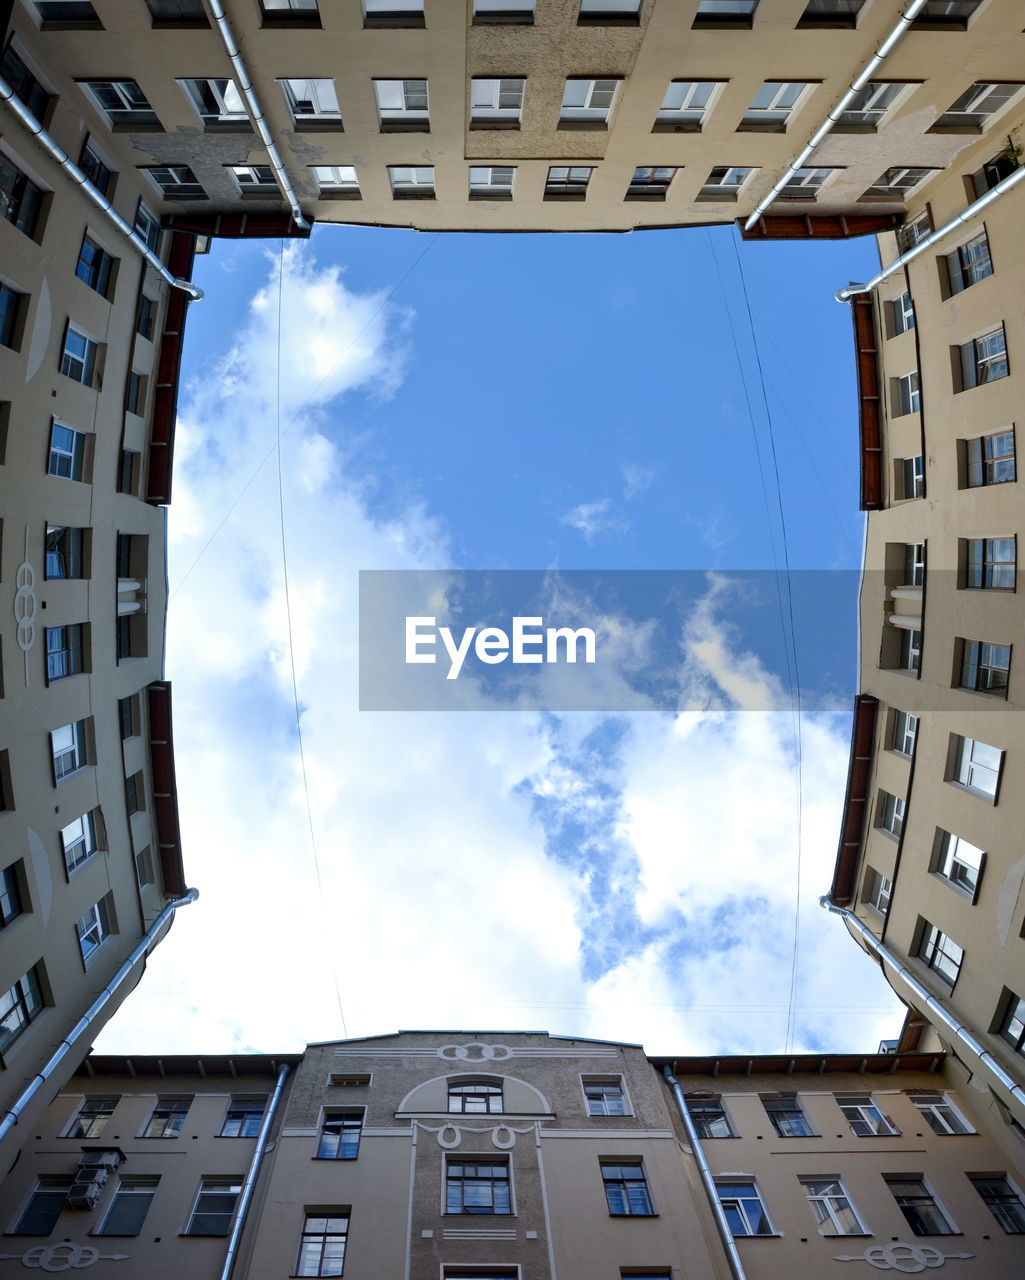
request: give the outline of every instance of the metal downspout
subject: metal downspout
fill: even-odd
[[[50,1058],[4,1115],[0,1125],[0,1143],[6,1138],[16,1125],[25,1108],[71,1050],[73,1043],[87,1030],[134,968],[148,953],[161,929],[173,916],[177,908],[195,902],[200,892],[195,888],[190,888],[183,897],[168,903],[105,988],[78,1020]]]
[[[289,1071],[288,1065],[283,1065],[279,1070],[276,1085],[265,1112],[250,1165],[233,1219],[230,1236],[219,1280],[230,1280],[247,1214],[264,1154],[269,1133],[279,1102],[285,1079]]]
[[[973,1069],[978,1069],[1005,1103],[1008,1095],[1016,1105],[1019,1121],[1025,1125],[1025,1091],[976,1038],[969,1027],[955,1018],[884,945],[852,911],[836,905],[827,894],[820,897],[820,906],[842,917],[850,930],[855,933],[865,946],[866,950],[908,988],[927,1010],[931,1020],[946,1031],[958,1056],[967,1056]]]
[[[220,0],[204,0],[218,30],[226,53],[232,65],[237,86],[245,102],[253,123],[265,147],[279,187],[290,207],[293,221],[301,230],[310,231],[312,226],[304,217],[291,181],[286,171],[261,109]]]
[[[853,296],[870,291],[919,255],[927,251],[948,235],[972,219],[983,209],[1025,179],[1025,167],[1019,167],[990,190],[943,226],[909,249],[865,284],[854,284],[838,291],[835,296],[838,302],[847,302]]]
[[[671,1089],[688,1137],[689,1142],[704,1185],[734,1280],[746,1280],[746,1274],[723,1208],[697,1132],[689,1113],[683,1091],[670,1066],[666,1063],[662,1069],[663,1077]]]
[[[202,299],[203,291],[189,281],[174,276],[138,234],[113,207],[110,201],[101,194],[18,98],[9,84],[0,76],[0,99],[4,100],[26,129],[33,134],[47,152],[129,241],[153,269],[157,271],[168,284],[187,293],[193,301]]]
[[[744,226],[744,231],[750,231],[786,184],[797,169],[801,168],[830,132],[857,93],[863,88],[903,36],[928,0],[912,0],[909,5],[871,59],[864,67],[805,147],[748,218]]]

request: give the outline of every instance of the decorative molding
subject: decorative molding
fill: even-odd
[[[30,686],[29,663],[29,652],[34,647],[36,636],[35,620],[38,609],[38,603],[35,591],[35,572],[29,560],[29,526],[25,525],[24,559],[17,569],[15,575],[16,590],[13,601],[13,613],[16,624],[16,641],[24,656],[24,676],[26,688]]]
[[[859,1255],[836,1255],[834,1261],[866,1261],[873,1269],[894,1271],[904,1274],[917,1274],[925,1270],[942,1267],[947,1260],[973,1259],[976,1255],[969,1253],[944,1254],[934,1246],[908,1243],[898,1241],[888,1245],[870,1245]]]
[[[460,1241],[515,1241],[519,1237],[516,1228],[488,1228],[484,1227],[464,1228],[456,1228],[444,1227],[442,1233],[443,1240]]]
[[[535,1125],[531,1124],[524,1127],[516,1127],[503,1123],[479,1128],[471,1125],[449,1122],[437,1127],[427,1125],[417,1120],[417,1126],[424,1131],[437,1134],[438,1145],[447,1151],[460,1147],[463,1133],[478,1134],[490,1134],[493,1145],[500,1150],[509,1150],[513,1148],[516,1140],[515,1135],[535,1132]]]
[[[0,1260],[19,1260],[24,1268],[41,1270],[47,1273],[59,1273],[71,1270],[79,1270],[91,1266],[100,1260],[129,1260],[130,1256],[121,1254],[103,1255],[93,1246],[81,1246],[71,1242],[64,1242],[56,1245],[38,1245],[34,1246],[21,1255],[0,1254]]]
[[[339,1047],[335,1052],[335,1056],[357,1061],[368,1058],[390,1058],[409,1059],[437,1057],[450,1062],[506,1062],[513,1058],[582,1059],[618,1058],[621,1052],[616,1047],[561,1048],[531,1047],[516,1048],[500,1043],[473,1041],[463,1044],[448,1043],[439,1047],[430,1046],[354,1049]]]

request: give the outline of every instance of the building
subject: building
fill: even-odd
[[[953,1275],[1020,1276],[1025,1251],[1025,1142],[946,1054],[648,1059],[640,1046],[504,1032],[413,1032],[311,1046],[302,1055],[184,1058],[90,1057],[57,1097],[0,1192],[6,1266],[88,1269],[99,1278],[133,1275],[262,1280],[288,1275],[423,1280],[753,1280],[846,1274],[850,1261],[905,1273],[946,1266]]]
[[[931,1027],[922,1044],[943,1044],[994,1090],[1017,1124],[1025,1126],[1025,863],[1021,848],[1025,799],[1018,781],[1025,752],[1025,673],[1016,642],[1025,620],[1017,548],[1024,518],[1016,452],[1025,351],[1022,305],[1025,271],[1019,247],[1025,188],[1016,185],[973,213],[974,202],[1015,182],[1022,125],[1017,116],[1003,151],[978,143],[958,166],[933,185],[928,201],[912,202],[905,228],[879,238],[885,278],[850,289],[859,370],[863,505],[868,511],[860,607],[861,667],[845,814],[831,895],[862,945],[881,958],[892,985],[913,1011],[905,1039]]]

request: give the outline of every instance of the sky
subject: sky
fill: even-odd
[[[740,244],[732,229],[641,232],[628,235],[448,235],[322,226],[304,243],[215,241],[194,274],[207,297],[189,309],[167,547],[170,591],[166,672],[173,685],[175,751],[186,875],[201,892],[151,958],[143,981],[96,1043],[97,1052],[294,1052],[312,1042],[417,1028],[518,1029],[636,1042],[655,1054],[871,1050],[900,1031],[900,1010],[881,975],[817,901],[830,885],[842,808],[856,672],[856,592],[863,526],[857,507],[856,403],[849,314],[834,290],[873,271],[874,244]],[[467,612],[468,587],[492,571],[532,570],[553,618],[570,598],[609,649],[593,709],[566,711],[557,690],[580,669],[520,668],[532,698],[502,698],[484,665],[470,663],[433,710],[360,710],[359,673],[395,638],[382,623],[358,633],[361,570],[421,584],[395,606],[507,625],[486,591]],[[687,571],[687,595],[656,618],[647,585],[651,571]],[[655,684],[674,696],[638,710]],[[616,581],[614,603],[594,585]]]

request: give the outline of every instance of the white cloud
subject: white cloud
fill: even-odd
[[[97,1043],[104,1052],[289,1050],[342,1035],[336,980],[349,1035],[375,1034],[403,1026],[545,1026],[554,1031],[642,1041],[651,1052],[782,1047],[796,877],[796,792],[782,691],[720,622],[718,586],[684,637],[682,679],[700,694],[695,714],[611,719],[590,715],[360,713],[356,709],[356,579],[360,568],[435,568],[451,560],[446,529],[428,510],[414,505],[388,523],[367,513],[364,485],[346,477],[344,445],[348,395],[387,394],[400,384],[413,321],[378,295],[352,293],[336,267],[318,265],[308,245],[286,250],[281,354],[282,474],[294,650],[318,869],[311,846],[295,724],[282,572],[277,481],[277,262],[226,356],[183,391],[170,534],[168,673],[174,684],[175,745],[186,871],[203,896],[180,915],[140,986]],[[843,789],[846,729],[826,718],[806,722],[801,1006],[833,1006],[843,971],[845,999],[872,1015],[833,1012],[821,1021],[828,1047],[869,1049],[898,1024],[874,965],[859,960],[842,927],[810,904],[827,885]],[[585,504],[565,519],[588,537],[617,526],[606,503]]]
[[[591,503],[582,503],[571,509],[559,518],[559,523],[577,529],[584,537],[587,544],[592,544],[599,533],[624,533],[629,527],[626,521],[612,513],[612,504],[610,499],[604,499]]]
[[[624,480],[624,498],[629,501],[647,491],[655,479],[655,473],[652,469],[643,467],[638,464],[627,464],[622,469]]]

